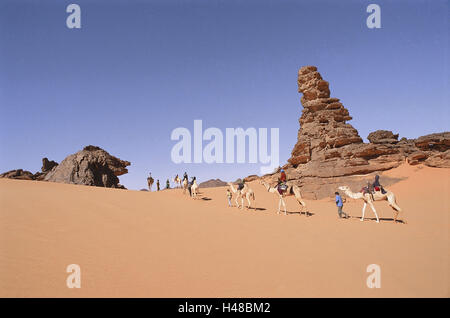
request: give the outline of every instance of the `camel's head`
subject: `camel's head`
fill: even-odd
[[[351,189],[347,186],[341,186],[337,188],[342,191],[347,191]]]

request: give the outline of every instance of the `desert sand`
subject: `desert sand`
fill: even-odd
[[[384,202],[376,202],[375,206],[381,218],[381,224],[374,223],[372,211],[368,208],[365,222],[360,222],[362,203],[348,198],[343,210],[351,214],[351,219],[338,219],[333,197],[321,200],[306,200],[311,216],[298,215],[299,207],[292,197],[287,198],[288,216],[276,215],[278,199],[257,182],[250,184],[256,195],[256,210],[241,210],[227,207],[225,187],[200,189],[202,199],[192,200],[179,189],[157,192],[146,192],[20,180],[0,179],[0,297],[449,297],[449,219],[450,169],[403,165],[382,174],[405,179],[389,187],[396,195],[403,210],[399,219],[406,219],[408,224],[392,223],[392,209]],[[69,289],[66,285],[68,264],[78,264],[81,268],[81,289]],[[381,268],[381,289],[369,289],[366,285],[368,264],[378,264]]]

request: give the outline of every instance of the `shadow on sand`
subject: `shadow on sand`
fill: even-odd
[[[303,215],[303,214],[309,217],[310,216],[314,216],[315,214],[316,213],[312,213],[308,211],[304,212],[297,212],[299,211],[293,212],[287,211],[287,213],[288,215],[293,214]],[[284,214],[284,211],[280,211],[280,214]]]
[[[394,219],[392,218],[386,218],[380,217],[379,219],[381,223],[381,221],[385,221],[394,223]],[[364,220],[371,221],[376,221],[376,218],[374,217],[365,217]],[[359,216],[349,216],[348,219],[361,219],[361,217]],[[396,223],[406,224],[408,223],[403,220],[397,220]]]
[[[260,211],[264,211],[268,209],[265,208],[251,207],[250,210]]]

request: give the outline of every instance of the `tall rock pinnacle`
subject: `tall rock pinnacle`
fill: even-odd
[[[303,66],[298,73],[298,91],[303,94],[300,101],[303,107],[297,141],[288,160],[288,164],[284,166],[289,180],[299,185],[305,198],[320,198],[331,196],[339,185],[346,184],[358,189],[363,185],[367,183],[367,179],[374,178],[368,174],[375,174],[396,167],[405,162],[412,164],[423,164],[434,167],[450,167],[450,132],[445,132],[423,136],[415,140],[403,138],[398,141],[398,135],[386,130],[378,130],[368,135],[369,143],[364,143],[358,132],[349,122],[352,118],[339,99],[330,97],[329,83],[323,79],[315,66]],[[277,171],[272,174],[264,176],[270,182],[275,182],[279,175]],[[386,186],[395,181],[384,177],[383,182]]]
[[[291,164],[296,165],[306,163],[311,160],[323,158],[323,150],[337,148],[345,145],[363,142],[357,131],[354,127],[346,122],[352,119],[348,111],[337,98],[330,98],[330,94],[329,83],[323,79],[315,66],[303,66],[298,73],[298,91],[303,93],[301,102],[304,108],[300,120],[300,128],[298,134],[298,140],[292,151],[292,157],[288,160]]]

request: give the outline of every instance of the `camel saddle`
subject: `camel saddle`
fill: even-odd
[[[288,185],[285,183],[280,183],[279,185],[278,183],[277,189],[280,194],[282,194],[288,190]]]

